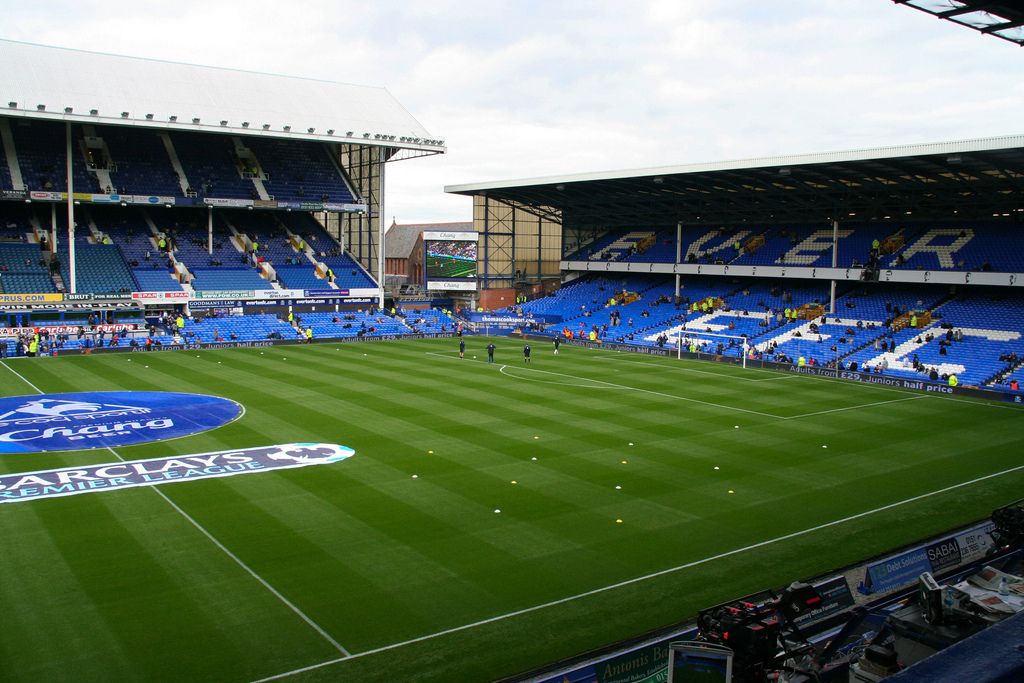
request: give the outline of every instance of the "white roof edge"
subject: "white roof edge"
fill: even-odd
[[[323,83],[378,90],[387,90],[386,86],[376,86],[302,76],[298,76],[231,67],[222,67],[205,64],[148,57],[141,57],[105,51],[42,44],[6,38],[0,38],[0,46],[5,43],[34,48],[43,48],[50,50],[145,62],[175,66],[192,67],[245,74],[275,77]]]
[[[547,185],[691,173],[805,165],[842,162],[872,160],[928,155],[986,151],[1024,147],[1024,134],[931,143],[922,143],[850,150],[763,157],[689,164],[593,172],[445,186],[444,191],[450,193],[462,193],[538,185]]]
[[[361,85],[297,76],[289,76],[36,44],[0,38],[0,116],[112,125],[131,125],[157,129],[211,132],[392,147],[429,152],[445,152],[443,138],[432,134],[384,87]]]
[[[176,122],[129,118],[57,113],[5,108],[0,108],[0,118],[20,118],[90,125],[130,127],[173,132],[191,132],[213,134],[228,134],[243,137],[260,137],[264,138],[389,147],[440,154],[447,152],[447,146],[442,144],[433,145],[421,143],[365,138],[361,134],[350,136],[336,131],[330,135],[326,133],[309,133],[304,131],[262,130],[262,128],[245,127],[235,124],[224,126],[216,124],[194,124],[189,121],[184,122],[180,121]]]

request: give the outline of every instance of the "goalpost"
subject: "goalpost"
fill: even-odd
[[[732,335],[716,333],[691,331],[684,328],[673,333],[675,337],[677,350],[677,359],[681,359],[684,346],[688,347],[692,344],[697,344],[699,353],[703,345],[702,341],[706,338],[717,338],[737,341],[742,351],[741,356],[742,367],[746,370],[747,364],[747,359],[750,347],[747,337],[740,335]]]

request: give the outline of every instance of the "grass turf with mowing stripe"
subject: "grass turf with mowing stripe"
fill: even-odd
[[[487,338],[469,338],[466,360],[457,359],[455,339],[41,359],[7,362],[41,391],[164,390],[222,395],[246,406],[244,418],[216,430],[176,440],[117,449],[122,458],[133,459],[302,441],[336,442],[354,448],[357,456],[338,464],[163,486],[162,492],[355,657],[290,677],[294,680],[489,680],[685,618],[704,606],[831,568],[979,517],[1017,497],[1024,474],[1015,472],[780,542],[565,603],[363,656],[359,655],[713,556],[1019,465],[1021,410],[1006,406],[845,383],[716,365],[563,347],[559,357],[535,343],[532,366],[524,367],[520,343],[497,338],[497,364],[485,364]],[[136,489],[0,506],[0,597],[9,616],[1,646],[5,679],[253,680],[340,658],[336,650],[155,493]],[[0,472],[14,472],[116,460],[107,450],[0,456]],[[35,394],[20,378],[1,368],[0,395]]]

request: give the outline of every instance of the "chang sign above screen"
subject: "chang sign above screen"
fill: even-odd
[[[477,232],[432,232],[423,232],[425,249],[426,275],[428,281],[438,279],[454,279],[458,280],[475,279],[477,274]]]

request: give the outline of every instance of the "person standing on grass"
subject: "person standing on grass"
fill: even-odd
[[[493,343],[489,343],[487,347],[488,363],[494,363],[494,353],[496,348]]]
[[[529,344],[525,344],[523,349],[524,361],[525,364],[531,364],[531,348]]]
[[[556,335],[553,342],[554,348],[554,355],[559,355],[560,340],[559,336]]]
[[[464,339],[460,339],[459,344],[459,357],[460,359],[464,358],[465,348],[465,341]]]

